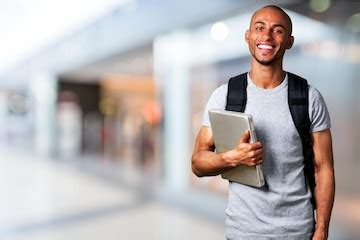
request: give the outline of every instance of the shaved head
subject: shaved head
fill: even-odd
[[[250,24],[252,23],[255,16],[260,12],[265,9],[271,9],[279,12],[284,16],[287,21],[289,29],[289,33],[291,36],[292,32],[292,21],[288,14],[281,8],[275,5],[267,5],[257,10],[253,15],[251,19],[251,23]]]
[[[248,44],[250,52],[253,57],[253,61],[262,65],[266,65],[268,66],[276,64],[282,64],[282,60],[286,50],[291,48],[294,42],[294,38],[292,35],[292,22],[288,14],[280,7],[273,5],[268,5],[257,10],[252,16],[249,29],[245,32],[245,39]]]

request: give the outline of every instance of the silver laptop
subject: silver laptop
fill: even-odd
[[[216,151],[218,153],[222,153],[235,148],[241,136],[248,130],[250,131],[250,143],[257,142],[252,116],[248,114],[238,112],[215,110],[210,110],[209,115],[213,134]],[[230,181],[257,187],[261,187],[265,185],[262,168],[261,164],[253,167],[244,165],[240,165],[221,174],[224,179],[228,179]]]

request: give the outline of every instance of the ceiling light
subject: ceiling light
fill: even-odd
[[[348,23],[348,25],[351,31],[355,33],[359,33],[360,31],[360,13],[357,13],[353,15],[349,18]]]
[[[223,22],[218,22],[214,24],[213,24],[210,30],[210,34],[213,40],[214,39],[216,41],[224,41],[227,37],[229,33],[229,30],[228,25]]]
[[[325,11],[328,10],[331,4],[331,0],[311,0],[310,3],[310,8],[314,11],[320,13]]]

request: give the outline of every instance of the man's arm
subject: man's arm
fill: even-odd
[[[316,187],[315,188],[316,214],[316,223],[315,232],[313,240],[323,239],[327,239],[330,219],[334,200],[335,190],[335,180],[333,162],[333,157],[332,144],[331,133],[330,129],[326,129],[328,130],[312,133],[313,143]]]
[[[227,152],[219,154],[215,153],[214,150],[215,149],[212,130],[210,127],[202,127],[197,137],[195,144],[194,151],[192,157],[192,170],[198,177],[207,176],[214,176],[219,174],[240,164],[244,164],[250,166],[254,166],[258,164],[262,163],[263,151],[261,143],[257,142],[250,144],[248,142],[250,138],[250,133],[246,132],[240,139],[238,144],[236,148]]]

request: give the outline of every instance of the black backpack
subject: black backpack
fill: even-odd
[[[312,196],[311,201],[315,209],[314,192],[315,184],[315,175],[313,157],[312,140],[310,130],[310,120],[308,112],[309,101],[308,98],[308,85],[307,80],[300,77],[292,73],[288,73],[288,102],[293,121],[300,136],[302,141],[304,160],[304,173],[311,190]],[[243,74],[230,78],[228,85],[228,92],[226,106],[226,110],[240,112],[244,112],[247,100],[247,73],[243,73]]]

